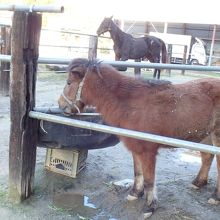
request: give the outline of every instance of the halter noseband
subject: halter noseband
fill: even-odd
[[[84,83],[85,79],[85,75],[83,79],[79,84],[78,89],[74,100],[73,101],[69,99],[65,96],[64,92],[63,91],[61,95],[69,105],[70,107],[74,106],[79,114],[80,112],[80,111],[76,103],[78,102],[76,101],[81,101],[81,96],[82,90]]]

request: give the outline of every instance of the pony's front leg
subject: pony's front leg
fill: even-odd
[[[208,183],[208,175],[214,156],[214,155],[208,153],[200,152],[201,156],[201,167],[199,172],[196,178],[193,180],[192,185],[194,189],[198,189],[204,186]],[[206,144],[212,145],[212,141],[210,136],[209,136],[205,138],[199,143]]]
[[[155,178],[156,158],[157,150],[156,146],[151,149],[146,151],[141,154],[141,158],[142,168],[144,180],[144,190],[146,194],[146,206],[144,209],[144,219],[145,219],[151,216],[156,209],[157,207],[157,200],[155,182]]]
[[[134,184],[132,189],[130,193],[127,197],[127,200],[132,201],[138,199],[138,198],[143,196],[144,192],[144,185],[142,169],[141,161],[140,160],[138,154],[132,153],[134,166]]]

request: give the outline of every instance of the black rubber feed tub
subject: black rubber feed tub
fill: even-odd
[[[51,148],[70,149],[74,148],[83,149],[96,149],[108,147],[116,145],[119,141],[118,137],[114,135],[102,132],[94,131],[92,130],[79,128],[60,124],[46,121],[40,123],[39,131],[38,146],[40,147]],[[71,118],[101,124],[105,124],[99,115],[85,115],[81,116],[75,116]],[[66,117],[64,116],[59,114],[59,116]]]

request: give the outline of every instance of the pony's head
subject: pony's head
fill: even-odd
[[[81,98],[82,94],[82,91],[87,72],[94,71],[95,69],[97,73],[100,74],[99,69],[99,64],[100,62],[96,60],[90,60],[82,58],[76,58],[71,61],[67,69],[68,73],[68,77],[66,83],[66,84],[60,97],[58,101],[59,107],[63,110],[65,114],[72,114],[83,111],[84,105],[85,105]]]
[[[113,22],[112,20],[113,16],[109,17],[104,18],[104,19],[97,30],[97,34],[98,36],[102,34],[111,30],[112,22]]]

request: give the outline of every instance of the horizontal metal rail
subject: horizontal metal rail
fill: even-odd
[[[45,6],[29,5],[24,5],[8,4],[0,4],[0,10],[11,11],[16,11],[33,12],[43,12],[56,13],[60,13],[64,12],[64,7],[62,6]]]
[[[34,111],[43,113],[54,114],[61,114],[64,112],[58,107],[38,107],[40,106],[36,107],[35,106]],[[87,112],[83,113],[76,113],[76,115],[81,116],[98,116],[101,114],[97,113],[88,113],[90,112],[86,113]]]
[[[38,46],[43,47],[47,47],[62,48],[68,48],[75,49],[73,48],[78,49],[92,49],[92,47],[86,46],[88,47],[84,46],[85,47],[80,46],[66,45],[53,45],[47,44],[49,45],[45,44],[41,44]],[[99,50],[112,50],[113,52],[113,49],[109,48],[96,48]]]
[[[99,36],[92,34],[85,33],[81,33],[76,31],[67,31],[63,30],[51,29],[42,29],[42,31],[55,32],[61,33],[74,34],[72,35],[86,36],[90,37],[91,36],[96,36],[100,38],[112,39],[110,38],[112,37],[103,36]]]
[[[1,22],[0,20],[0,27],[11,27],[11,22],[5,23],[7,22]]]
[[[134,67],[145,68],[149,68],[156,69],[154,68],[163,69],[169,69],[184,70],[203,71],[215,71],[220,72],[220,67],[218,66],[202,66],[198,65],[174,64],[154,63],[150,63],[145,61],[141,62],[123,61],[111,61],[103,60],[103,63],[111,65],[115,67]],[[51,58],[43,57],[39,57],[38,62],[38,63],[45,64],[53,64],[68,65],[71,60],[72,59],[56,58]],[[0,54],[0,61],[10,62],[11,60],[11,56],[9,55],[4,55]]]
[[[128,137],[146,141],[153,142],[170,146],[182,148],[210,153],[215,154],[220,154],[220,147],[216,147],[214,146],[197,143],[166,137],[161,136],[142,132],[131,130],[103,125],[98,124],[90,122],[84,121],[53,115],[43,113],[34,111],[30,111],[29,113],[29,117],[34,118],[39,120],[43,120],[61,124],[66,125],[82,128],[113,134]]]
[[[92,47],[86,46],[88,47],[84,46],[85,47],[80,46],[66,45],[53,45],[47,44],[49,45],[45,44],[41,44],[38,46],[43,47],[47,47],[62,48],[69,48],[73,49],[71,48],[82,49],[92,49]],[[99,50],[110,50],[114,51],[113,50],[112,48],[96,48]]]

